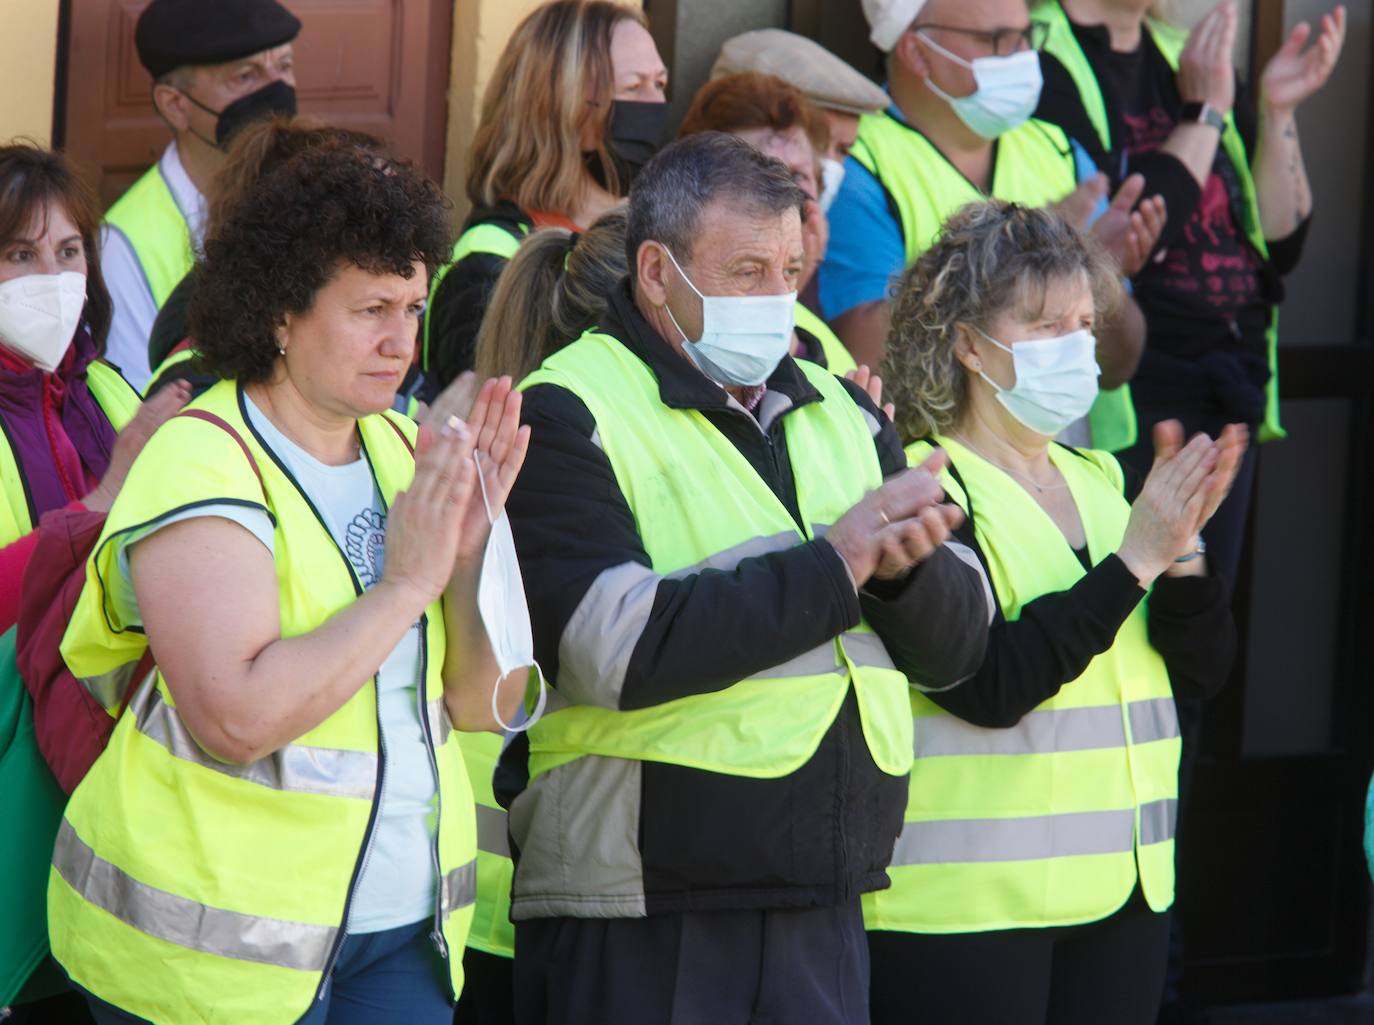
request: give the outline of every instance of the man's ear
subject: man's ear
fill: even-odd
[[[910,73],[923,80],[929,77],[930,68],[926,53],[917,33],[909,29],[899,37],[890,59],[898,63]]]
[[[186,132],[190,128],[189,113],[190,101],[179,89],[169,83],[156,83],[153,88],[153,102],[158,113],[177,133]]]
[[[636,254],[636,294],[644,297],[647,302],[656,307],[667,305],[668,278],[673,272],[663,247],[650,241],[643,241]]]

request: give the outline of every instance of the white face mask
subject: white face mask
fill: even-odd
[[[1008,347],[975,327],[985,340],[1012,355],[1015,385],[1005,389],[980,370],[979,374],[996,391],[998,400],[1017,420],[1036,433],[1053,437],[1070,424],[1087,414],[1097,397],[1100,369],[1095,359],[1096,339],[1089,330],[1081,330],[1053,338],[1021,341]]]
[[[495,720],[507,733],[527,731],[543,715],[547,694],[543,674],[534,657],[532,631],[527,601],[508,517],[504,511],[493,521],[480,463],[474,451],[473,458],[478,468],[478,478],[484,505],[492,528],[484,553],[478,588],[478,609],[501,675],[493,686],[491,708]],[[539,676],[539,696],[534,710],[522,723],[518,715],[516,724],[508,724],[501,718],[497,699],[501,685],[511,673],[533,667]]]
[[[818,204],[823,212],[828,213],[845,175],[845,166],[843,162],[827,158],[821,158],[821,168],[822,190],[818,199]]]
[[[670,320],[683,338],[685,353],[703,373],[721,386],[757,386],[767,379],[790,349],[795,317],[796,292],[769,296],[707,296],[701,293],[682,270],[671,250],[664,246],[664,250],[683,279],[701,299],[703,307],[703,328],[701,337],[695,341],[688,339],[669,307],[664,305]]]
[[[939,88],[930,77],[925,82],[932,91],[946,101],[970,129],[985,139],[994,139],[1024,123],[1036,109],[1043,83],[1038,52],[1029,49],[1005,56],[981,57],[970,62],[944,48],[922,33],[921,38],[935,51],[972,71],[976,85],[975,91],[966,97],[952,97]]]
[[[86,278],[84,274],[68,271],[53,275],[26,275],[0,283],[0,344],[40,369],[49,372],[55,371],[70,347],[86,301]]]

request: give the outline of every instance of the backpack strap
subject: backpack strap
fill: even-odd
[[[381,414],[383,419],[392,429],[398,436],[409,453],[413,456],[415,451],[414,446],[399,425],[389,416],[385,412]]]
[[[198,419],[215,425],[231,436],[239,446],[258,480],[266,502],[266,491],[264,479],[255,459],[243,438],[235,428],[219,416],[202,409],[187,409],[177,414],[177,416]]]

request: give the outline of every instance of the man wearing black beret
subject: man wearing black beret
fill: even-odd
[[[152,0],[138,20],[134,39],[140,60],[154,80],[153,99],[158,112],[175,136],[159,160],[110,208],[102,234],[103,270],[115,309],[106,354],[141,391],[149,379],[148,339],[157,311],[191,266],[203,234],[207,187],[223,162],[225,145],[237,130],[259,118],[296,112],[293,42],[300,30],[301,21],[275,0]]]

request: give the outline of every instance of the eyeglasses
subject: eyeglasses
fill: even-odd
[[[919,32],[932,30],[953,33],[971,37],[995,56],[1008,55],[1028,49],[1038,51],[1044,46],[1049,26],[1039,22],[1033,22],[1025,29],[997,29],[989,31],[924,23],[911,25],[911,30]]]

